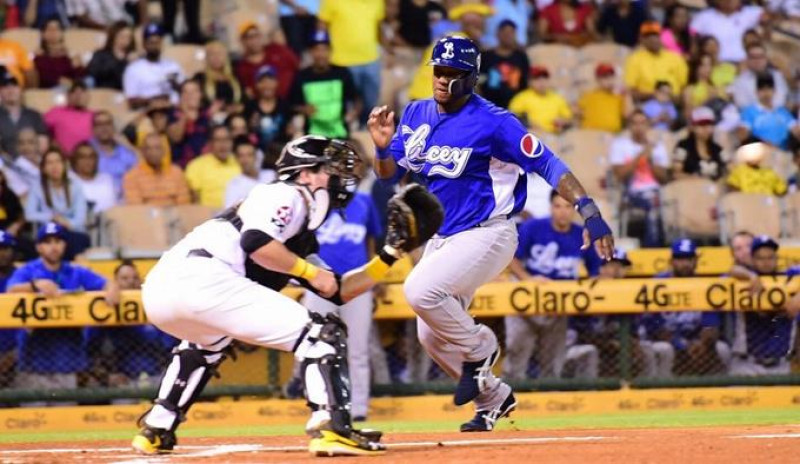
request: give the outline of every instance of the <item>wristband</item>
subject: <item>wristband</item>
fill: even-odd
[[[319,268],[310,263],[304,259],[298,258],[296,262],[288,272],[289,274],[302,279],[309,281],[313,279],[319,273]]]
[[[385,148],[380,148],[376,146],[375,145],[376,156],[378,160],[385,160],[391,158],[391,154],[389,150],[388,146]]]
[[[382,248],[374,258],[364,266],[364,271],[373,281],[378,282],[388,273],[390,267],[399,259],[397,250],[387,245]]]
[[[580,197],[575,204],[575,208],[578,212],[584,221],[585,221],[591,217],[598,215],[600,215],[600,210],[592,199],[588,197]]]

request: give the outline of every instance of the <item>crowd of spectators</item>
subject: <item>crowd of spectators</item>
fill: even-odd
[[[543,140],[577,130],[599,130],[613,137],[607,152],[611,186],[621,192],[621,207],[642,210],[644,222],[638,237],[644,246],[666,245],[660,214],[660,192],[664,184],[701,176],[732,190],[781,196],[796,190],[796,177],[770,169],[759,155],[737,160],[732,155],[736,147],[757,143],[761,154],[771,150],[800,164],[800,77],[797,59],[782,59],[774,40],[776,21],[798,22],[800,15],[790,2],[709,1],[709,7],[694,11],[672,0],[599,2],[559,0],[393,0],[365,2],[350,0],[282,0],[270,31],[253,20],[231,26],[240,50],[234,53],[199,23],[200,1],[160,1],[162,18],[149,18],[149,1],[27,0],[0,4],[0,28],[33,27],[40,31],[40,45],[34,51],[0,35],[0,275],[11,276],[13,258],[42,262],[44,247],[63,249],[55,261],[68,261],[93,245],[91,230],[98,216],[118,205],[174,206],[195,203],[217,210],[233,204],[258,183],[275,179],[274,163],[283,143],[305,132],[344,139],[363,129],[367,113],[380,101],[388,70],[411,63],[408,85],[384,102],[402,109],[402,102],[431,95],[430,45],[445,34],[463,34],[479,43],[483,56],[478,94],[518,115]],[[628,48],[618,60],[590,59],[594,84],[577,90],[563,84],[565,76],[556,58],[539,58],[531,50],[559,47],[580,54],[583,47],[606,43]],[[565,349],[547,375],[561,375],[563,362],[589,363],[577,372],[602,372],[586,349],[616,322],[602,320],[594,325],[563,326]],[[649,375],[666,372],[661,360],[665,327],[684,323],[667,320],[656,323],[642,321],[640,356]],[[71,27],[106,31],[106,42],[85,58],[66,48],[65,33]],[[178,43],[203,44],[204,66],[194,74],[164,54],[165,48]],[[122,121],[111,112],[93,107],[93,89],[120,91],[131,117]],[[63,101],[42,113],[25,105],[26,90],[47,89],[63,93]],[[82,341],[96,351],[108,350],[113,336],[84,334]],[[35,283],[39,277],[11,284],[26,291],[48,289]],[[619,277],[622,258],[596,271]],[[183,5],[185,33],[175,30],[179,4]],[[693,371],[676,353],[673,372]],[[76,286],[86,290],[108,288],[97,279]],[[725,367],[734,362],[721,351],[710,349]],[[6,341],[0,340],[0,372],[4,365]],[[376,208],[381,211],[384,195],[375,195]],[[665,144],[664,133],[671,134],[676,143]]]

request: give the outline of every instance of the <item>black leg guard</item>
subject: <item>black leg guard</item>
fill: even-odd
[[[234,356],[230,345],[231,339],[226,337],[212,345],[202,348],[197,345],[184,341],[173,350],[174,355],[171,362],[162,378],[158,398],[154,401],[155,405],[143,416],[145,426],[174,432],[180,423],[185,421],[186,415],[191,406],[199,397],[203,389],[211,378],[219,376],[217,368],[228,355]]]
[[[300,377],[303,381],[305,395],[313,416],[307,427],[308,433],[313,436],[321,426],[347,437],[353,432],[350,410],[351,404],[349,375],[347,360],[347,327],[338,316],[331,314],[324,316],[310,312],[311,321],[295,349],[295,355],[301,363]],[[317,414],[323,411],[328,414]]]

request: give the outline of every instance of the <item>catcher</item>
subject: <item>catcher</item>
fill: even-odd
[[[138,422],[142,430],[133,438],[133,448],[145,454],[169,453],[176,444],[176,429],[228,353],[233,339],[256,345],[293,352],[300,364],[306,398],[312,414],[305,427],[311,439],[308,451],[317,456],[378,455],[385,451],[380,432],[352,428],[345,326],[337,316],[316,316],[279,291],[292,279],[338,306],[373,287],[403,253],[418,246],[438,229],[444,215],[438,201],[421,186],[410,186],[390,200],[386,246],[367,264],[340,277],[330,272],[314,253],[317,248],[314,230],[321,225],[331,209],[344,207],[350,199],[358,180],[356,173],[360,159],[354,150],[344,142],[308,135],[286,144],[277,164],[279,182],[257,185],[242,202],[196,228],[164,255],[148,275],[141,292],[147,318],[160,329],[182,340],[163,376],[157,400]]]

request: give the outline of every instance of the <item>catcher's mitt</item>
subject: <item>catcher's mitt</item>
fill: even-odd
[[[386,244],[396,249],[408,252],[420,246],[437,232],[443,222],[444,214],[443,208],[437,198],[421,185],[417,184],[410,184],[403,188],[389,200],[387,211],[388,215],[388,222]]]

